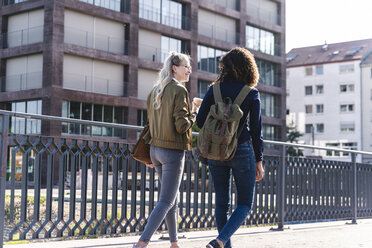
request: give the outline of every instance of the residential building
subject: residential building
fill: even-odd
[[[372,152],[372,50],[361,60],[361,121],[361,128],[362,132],[361,141],[361,149],[364,151]],[[363,162],[372,163],[372,156],[363,155]]]
[[[362,141],[364,134],[362,130],[362,110],[365,104],[371,104],[362,100],[361,60],[372,50],[372,39],[353,41],[292,49],[287,55],[287,112],[299,131],[305,135],[300,138],[301,143],[341,148],[362,150],[363,146]],[[315,151],[305,148],[305,156],[315,155],[334,160],[350,160],[350,153],[323,151]],[[362,157],[357,157],[358,161],[362,161]]]
[[[138,0],[3,0],[0,4],[1,47],[0,54],[0,108],[9,110],[79,119],[139,125],[146,123],[146,98],[152,87],[166,55],[172,50],[188,53],[192,58],[193,73],[187,86],[191,97],[204,95],[209,84],[215,79],[218,72],[218,60],[228,50],[236,46],[246,47],[253,52],[257,60],[261,75],[259,89],[262,93],[263,132],[265,139],[285,140],[285,64],[284,43],[285,29],[285,0],[210,0],[206,1],[186,0]],[[110,128],[92,127],[75,124],[42,122],[13,117],[11,128],[12,133],[44,135],[101,140],[116,139],[123,141],[134,142],[137,137],[136,132],[124,132]]]

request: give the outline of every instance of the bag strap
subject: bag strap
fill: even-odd
[[[220,88],[220,84],[218,83],[217,83],[213,85],[213,92],[215,104],[218,102],[223,102],[223,101]]]
[[[243,87],[237,96],[234,101],[234,104],[236,104],[240,106],[243,102],[247,96],[250,92],[252,88],[253,87],[247,86],[249,85],[244,85]]]

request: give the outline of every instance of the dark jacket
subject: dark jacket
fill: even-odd
[[[243,130],[238,140],[238,144],[241,144],[251,140],[253,146],[256,162],[263,160],[263,138],[261,132],[262,127],[261,122],[261,108],[259,92],[256,88],[253,88],[240,106],[244,114],[240,121],[239,127],[244,126]],[[211,86],[207,92],[200,107],[196,120],[197,125],[201,128],[203,126],[207,116],[209,112],[210,107],[215,104],[213,92],[213,88]],[[234,101],[236,97],[244,85],[244,83],[236,80],[229,79],[229,80],[220,83],[222,98],[229,97]],[[249,112],[249,127],[244,121],[247,117]]]

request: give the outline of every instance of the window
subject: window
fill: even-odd
[[[183,14],[185,11],[185,6],[181,3],[175,1],[165,0],[159,1],[161,0],[139,0],[139,17],[145,19],[173,27],[180,29],[188,29],[188,23],[186,22],[186,18]]]
[[[324,133],[324,124],[323,123],[319,123],[317,124],[316,125],[316,132],[319,133]]]
[[[324,92],[324,86],[322,85],[316,85],[316,94],[323,94]]]
[[[355,130],[355,123],[341,123],[340,126],[340,132],[354,132]]]
[[[341,84],[340,87],[340,93],[354,92],[354,84]]]
[[[340,152],[339,151],[327,150],[326,155],[329,156],[340,156]],[[326,143],[326,147],[337,148],[341,147],[340,146],[340,143]]]
[[[354,64],[347,64],[345,65],[340,65],[339,70],[340,73],[350,73],[354,72]]]
[[[98,121],[101,122],[115,123],[124,124],[127,110],[123,107],[117,107],[105,105],[67,101],[62,101],[62,117],[77,119]],[[67,134],[79,135],[96,136],[114,137],[125,138],[127,133],[121,129],[116,129],[105,127],[92,126],[79,124],[66,123],[62,123],[62,133]]]
[[[105,8],[113,10],[122,12],[129,13],[130,0],[89,0],[80,0],[80,1],[88,3]]]
[[[316,74],[319,75],[323,75],[323,65],[319,65],[321,66],[316,66]]]
[[[177,39],[165,36],[161,36],[161,62],[164,62],[166,57],[168,56],[170,51],[182,52],[181,48],[182,44],[182,41]]]
[[[219,71],[218,66],[220,57],[225,53],[224,51],[209,47],[204,46],[202,45],[198,45],[198,68],[199,70],[217,74]]]
[[[278,47],[276,44],[276,36],[274,33],[261,29],[252,26],[246,25],[246,47],[255,50],[268,54],[273,55],[280,55],[280,52],[276,49],[274,48]]]
[[[317,104],[316,107],[316,113],[323,113],[324,111],[324,105],[322,104]]]
[[[16,117],[12,117],[11,120],[11,132],[14,134],[41,134],[41,120],[29,119],[22,118]],[[42,115],[42,101],[40,100],[35,100],[31,101],[11,102],[11,111],[27,113],[36,114]]]
[[[311,67],[306,67],[305,70],[305,75],[307,76],[311,76],[313,73],[313,68]]]
[[[267,85],[280,87],[281,83],[280,82],[279,65],[271,62],[259,59],[256,59],[256,63],[259,70],[260,77],[258,82]],[[288,79],[289,70],[287,70],[287,77]]]
[[[340,112],[353,112],[354,110],[354,104],[341,104],[340,107]]]
[[[204,98],[204,96],[208,90],[208,88],[211,82],[209,81],[202,80],[198,80],[198,97],[200,98]]]
[[[277,126],[264,124],[262,126],[262,130],[263,138],[269,140],[279,140],[279,128]]]
[[[312,105],[305,105],[305,113],[310,114],[313,112]]]
[[[305,95],[312,95],[312,86],[305,86]]]
[[[311,124],[306,124],[305,127],[305,133],[312,133],[313,125]]]
[[[261,102],[261,112],[263,116],[278,118],[280,117],[280,107],[279,100],[278,96],[272,94],[266,93],[262,93],[260,94]]]
[[[140,126],[145,126],[147,122],[147,110],[137,110],[137,125]]]

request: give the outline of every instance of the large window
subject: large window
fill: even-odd
[[[280,110],[278,96],[272,94],[266,93],[262,93],[260,94],[261,102],[261,112],[263,116],[273,117],[278,118],[280,117]]]
[[[324,113],[324,105],[322,104],[317,104],[316,107],[316,113]]]
[[[12,117],[11,122],[11,132],[15,134],[41,134],[41,120],[29,119],[14,117]],[[41,115],[42,113],[42,101],[40,100],[34,100],[32,101],[27,101],[13,102],[11,105],[11,111],[26,113],[37,114]]]
[[[268,54],[273,55],[280,55],[280,52],[276,43],[276,38],[274,33],[257,28],[252,26],[246,25],[246,47],[252,49]]]
[[[204,96],[208,90],[208,88],[211,83],[210,81],[200,80],[198,80],[198,97],[200,98],[204,98]]]
[[[122,12],[129,13],[130,9],[130,0],[80,0],[80,1],[88,3],[105,8],[113,10]]]
[[[340,65],[339,68],[339,72],[342,73],[350,73],[354,72],[354,64],[348,64],[344,65]]]
[[[188,29],[188,24],[187,19],[184,14],[185,10],[185,6],[179,2],[167,0],[139,0],[139,17],[145,19],[160,23],[169,26],[174,27],[180,29]]]
[[[341,113],[354,112],[354,104],[341,104],[340,107],[340,111]]]
[[[344,133],[347,132],[354,132],[355,130],[355,123],[340,123],[340,132]]]
[[[305,86],[305,95],[312,95],[313,91],[313,90],[312,86]]]
[[[316,66],[316,74],[319,75],[323,75],[324,72],[323,65],[318,65],[320,66]]]
[[[225,53],[224,51],[209,47],[201,45],[198,45],[198,70],[204,71],[217,74],[219,71],[218,66],[220,57]]]
[[[263,138],[269,140],[279,140],[279,128],[278,126],[263,124],[262,126],[262,130]]]
[[[358,149],[357,148],[357,143],[355,142],[346,142],[342,143],[326,143],[326,145],[327,147],[338,148],[354,150]],[[326,154],[327,156],[331,156],[336,157],[344,156],[344,157],[349,155],[349,153],[347,152],[332,151],[328,150]]]
[[[260,77],[258,82],[266,85],[281,87],[280,86],[279,65],[274,63],[258,59],[256,59],[256,61],[259,71]]]
[[[147,123],[147,110],[137,110],[137,125],[140,126],[145,126]]]
[[[125,119],[127,110],[123,107],[117,107],[106,105],[94,104],[69,101],[62,101],[62,117],[76,119],[87,120],[91,120],[101,122],[124,124],[126,121]],[[77,135],[98,136],[113,137],[126,138],[126,132],[121,129],[94,126],[77,124],[62,123],[62,133],[67,134]]]
[[[352,83],[348,84],[341,84],[340,87],[340,93],[354,92],[354,84]]]
[[[182,41],[177,39],[165,36],[161,36],[161,61],[164,62],[165,58],[168,56],[170,51],[182,52]]]

